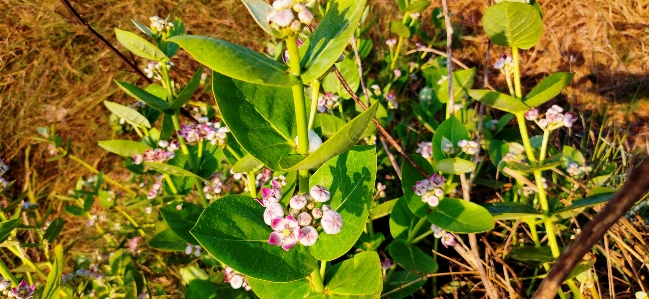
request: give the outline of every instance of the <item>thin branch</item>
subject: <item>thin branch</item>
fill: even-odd
[[[449,115],[454,115],[454,96],[453,75],[452,46],[453,30],[450,18],[449,13],[448,5],[446,0],[442,0],[443,12],[445,19],[447,43],[447,50],[446,54],[447,58],[447,68],[448,72],[447,75],[449,94],[448,107]]]
[[[400,181],[401,179],[402,181],[402,173],[397,161],[396,160],[394,156],[390,151],[388,146],[387,145],[383,136],[379,136],[380,140],[384,149]]]
[[[488,242],[485,236],[482,236],[481,240],[485,244],[485,248],[492,253],[493,257],[494,257],[495,261],[501,264],[512,274],[512,278],[513,278],[517,286],[520,298],[524,298],[525,296],[525,290],[515,271],[503,260],[497,254],[493,248]]]
[[[140,70],[136,64],[132,62],[99,33],[86,21],[84,17],[75,10],[68,0],[61,0],[64,5],[73,15],[76,19],[90,31],[92,35],[107,47],[114,53],[127,65],[144,80],[149,83],[152,83],[151,79],[150,79]]]

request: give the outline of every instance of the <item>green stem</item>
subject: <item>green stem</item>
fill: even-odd
[[[248,172],[248,182],[250,193],[253,198],[257,198],[257,193],[255,179],[255,175],[254,171],[250,171],[252,172]]]
[[[520,60],[518,48],[514,45],[512,48],[512,59],[514,63],[514,81],[515,95],[518,99],[522,99],[521,81],[520,74],[520,64],[519,60]]]
[[[531,162],[536,162],[536,158],[534,155],[533,148],[532,148],[530,140],[529,135],[525,121],[524,112],[520,112],[522,113],[517,113],[515,114],[519,127],[523,143],[528,159]]]
[[[298,153],[305,156],[308,155],[309,144],[308,137],[308,126],[306,116],[306,111],[304,95],[304,85],[301,81],[300,83],[292,87],[298,134]],[[286,43],[289,54],[290,71],[293,76],[300,77],[301,73],[300,59],[297,40],[299,36],[293,35],[286,38]],[[307,193],[309,189],[309,170],[301,170],[298,172],[299,184],[299,193]]]
[[[571,280],[567,280],[566,283],[572,292],[573,296],[572,298],[577,299],[583,299],[583,295],[581,293],[579,288],[572,279]]]
[[[147,236],[146,235],[146,233],[142,230],[137,222],[127,213],[120,207],[117,205],[113,206],[113,208],[117,210],[133,227],[137,230],[139,235],[143,237]]]
[[[547,146],[549,141],[550,131],[551,130],[544,130],[544,132],[541,150],[539,158],[540,163],[541,162],[543,162],[546,157],[547,153]]]
[[[320,273],[319,267],[315,267],[317,268],[312,272],[311,277],[311,281],[313,285],[314,290],[318,293],[322,293],[324,292],[324,288],[323,279]]]
[[[316,115],[317,107],[319,96],[319,92],[321,84],[320,80],[315,79],[312,83],[311,87],[312,87],[311,103],[310,118],[309,116],[308,130],[312,130],[314,128]]]
[[[424,217],[422,217],[416,224],[414,228],[411,231],[410,229],[409,235],[406,241],[409,244],[411,244],[413,240],[414,240],[417,233],[421,228],[427,221],[428,220]]]
[[[411,244],[415,244],[417,243],[426,237],[433,233],[433,231],[431,230],[429,230],[427,231],[421,235],[413,239],[410,243]]]
[[[515,97],[515,94],[514,87],[512,83],[511,77],[509,72],[507,72],[505,76],[509,91],[511,96]]]
[[[68,153],[65,149],[59,147],[59,151],[63,152],[68,157],[72,160],[78,163],[91,172],[95,174],[99,174],[101,172],[79,158],[75,156]],[[103,177],[104,181],[121,189],[127,193],[128,193],[128,195],[132,197],[136,197],[137,193],[133,191],[119,183],[115,181],[106,175],[103,175]]]
[[[399,57],[400,53],[403,43],[404,38],[403,37],[399,37],[398,43],[396,49],[396,50],[391,60],[390,70],[394,70],[396,66],[396,63]],[[402,19],[402,23],[405,24],[407,23],[408,14],[404,14],[403,18]]]
[[[10,246],[6,248],[8,249],[18,257],[19,257],[24,264],[26,264],[35,270],[40,277],[45,280],[47,280],[47,275],[35,264],[29,259],[19,247]],[[50,268],[53,267],[49,263]]]
[[[178,192],[177,189],[174,183],[171,178],[168,174],[163,174],[164,178],[168,185],[174,195],[179,193]]]
[[[324,277],[325,275],[327,263],[326,261],[321,261],[320,274],[321,277]]]
[[[384,279],[384,282],[389,282],[391,277],[395,271],[396,269],[396,263],[393,263],[393,264],[389,270],[388,271]]]
[[[18,279],[11,273],[9,269],[4,262],[0,258],[0,276],[1,274],[3,278],[6,279],[10,280],[12,284],[12,287],[16,287],[19,283]]]

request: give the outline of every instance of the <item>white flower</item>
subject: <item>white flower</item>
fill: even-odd
[[[281,27],[289,27],[295,18],[295,17],[293,13],[290,9],[284,9],[275,14],[274,15],[271,19],[270,22],[275,25]]]
[[[306,226],[301,229],[302,235],[301,240],[300,238],[300,243],[305,246],[312,246],[317,241],[318,237],[319,236],[317,231],[314,227],[310,226]]]
[[[273,202],[266,204],[266,208],[263,215],[265,223],[268,225],[271,225],[273,219],[280,218],[284,217],[284,210],[281,204]]]
[[[504,54],[500,56],[500,57],[496,62],[494,65],[494,68],[497,69],[501,69],[505,67],[507,65],[513,65],[513,61],[511,56],[507,54]]]
[[[293,196],[290,201],[290,207],[293,209],[299,210],[304,208],[307,204],[308,202],[304,195],[298,195],[300,194]]]
[[[329,200],[330,198],[330,191],[326,188],[324,186],[316,185],[311,188],[310,193],[311,196],[315,201],[320,202],[325,202]]]
[[[293,0],[276,0],[272,5],[275,10],[279,11],[290,8],[293,6],[294,2]]]
[[[323,143],[321,138],[313,130],[309,130],[308,132],[309,146],[309,153],[312,153],[319,148],[322,144]],[[299,145],[299,136],[295,138],[295,143]]]
[[[387,45],[391,48],[395,46],[397,44],[397,40],[395,39],[389,39],[387,40],[386,41],[386,45]]]
[[[308,10],[306,8],[298,13],[298,17],[300,21],[301,22],[306,25],[310,25],[312,22],[314,18],[313,14]]]
[[[324,212],[321,222],[323,229],[327,234],[336,234],[340,232],[343,224],[343,220],[340,214],[333,210],[328,210]]]
[[[462,151],[467,154],[472,155],[473,155],[477,152],[478,148],[478,143],[474,141],[464,140],[462,140],[458,142],[458,146],[461,147]]]

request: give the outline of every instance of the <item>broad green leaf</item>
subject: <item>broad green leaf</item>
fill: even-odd
[[[123,119],[128,123],[134,126],[149,128],[151,127],[149,120],[137,111],[131,108],[112,102],[108,101],[104,101],[104,105],[114,114]]]
[[[323,298],[338,298],[345,295],[349,298],[376,298],[383,288],[380,261],[377,253],[373,251],[365,251],[357,254],[352,258],[335,265],[326,271],[324,280],[325,284],[325,294],[330,295]]]
[[[316,124],[320,124],[319,125],[322,131],[322,136],[329,138],[337,132],[343,127],[345,126],[346,122],[340,118],[333,115],[321,113],[316,115]]]
[[[390,233],[394,239],[407,239],[410,233],[414,228],[421,218],[414,215],[408,206],[408,204],[405,198],[402,197],[397,200],[390,216],[389,225]],[[412,233],[419,235],[430,229],[430,225],[423,225],[419,231]]]
[[[542,80],[536,87],[525,96],[523,100],[525,104],[529,107],[537,107],[559,95],[564,88],[569,85],[575,73],[555,73]]]
[[[199,169],[197,173],[200,177],[208,181],[210,178],[216,171],[220,166],[222,162],[224,156],[223,149],[217,144],[211,144],[208,140],[204,141],[203,150],[199,164]],[[193,155],[198,153],[198,146],[193,146],[189,148]]]
[[[442,172],[448,174],[463,174],[468,173],[474,171],[476,167],[475,163],[461,158],[455,157],[456,158],[444,159],[437,162],[437,169]]]
[[[466,95],[469,90],[473,85],[475,80],[476,70],[475,68],[464,70],[460,70],[453,72],[453,78],[454,98],[457,102],[461,98]],[[449,99],[449,80],[445,80],[440,84],[436,84],[439,82],[433,82],[433,88],[436,95],[438,99],[441,103],[448,103]]]
[[[22,222],[22,218],[18,218],[9,220],[6,221],[0,222],[0,243],[6,241],[14,229],[18,228]]]
[[[232,195],[220,199],[210,204],[201,215],[191,233],[208,252],[219,261],[248,276],[264,280],[279,282],[287,282],[302,279],[311,273],[317,267],[317,260],[310,255],[307,248],[299,244],[287,251],[278,246],[268,244],[268,239],[272,231],[263,219],[264,208],[250,196]]]
[[[280,160],[280,166],[287,171],[291,171],[309,169],[314,169],[320,166],[331,158],[344,152],[351,148],[359,141],[363,134],[370,124],[379,106],[378,101],[375,104],[348,123],[339,131],[333,136],[327,140],[317,149],[312,153],[302,159],[302,155],[291,155],[284,157]]]
[[[400,11],[405,12],[406,10],[407,5],[406,0],[396,0],[398,7]]]
[[[356,64],[356,60],[348,57],[341,62],[336,64],[336,66],[352,91],[356,92],[360,85],[360,75]],[[338,93],[343,99],[348,99],[353,98],[343,87],[335,73],[329,73],[322,82],[322,87],[325,92]]]
[[[407,244],[405,240],[401,239],[396,239],[387,247],[390,255],[394,261],[406,269],[414,271],[423,274],[433,273],[437,271],[438,266],[431,256],[425,253],[414,244]]]
[[[287,73],[288,67],[284,64],[271,59],[264,55],[256,52],[249,48],[218,39],[204,36],[183,35],[170,38],[167,40],[178,44],[200,63],[207,66],[214,71],[237,80],[263,85],[290,87],[299,83],[299,79]]]
[[[495,203],[485,204],[484,206],[489,212],[496,220],[516,220],[522,217],[542,217],[542,215],[532,207],[528,205],[520,203],[508,202],[502,203]]]
[[[454,198],[443,198],[437,207],[430,207],[430,212],[426,214],[427,218],[430,222],[443,229],[451,232],[460,233],[478,233],[487,231],[495,228],[494,219],[489,212],[483,207],[474,203]]]
[[[405,13],[410,14],[424,11],[424,10],[430,6],[431,2],[430,0],[421,0],[411,3],[406,7],[405,12]]]
[[[389,23],[389,28],[391,32],[403,38],[408,38],[411,36],[411,32],[409,27],[404,24],[400,21],[396,20],[394,20]]]
[[[394,299],[398,299],[407,297],[412,294],[418,290],[429,280],[425,277],[419,276],[407,271],[397,271],[390,277],[390,281],[384,284],[384,286],[382,294],[389,298]]]
[[[99,141],[98,145],[109,152],[125,157],[132,157],[138,154],[141,154],[148,150],[152,149],[149,146],[140,142],[129,140],[108,140],[106,141]]]
[[[153,162],[144,162],[144,164],[152,169],[161,173],[175,176],[186,177],[192,177],[200,179],[200,177],[193,173],[189,171],[179,167],[172,165],[163,163]]]
[[[391,214],[394,207],[397,201],[397,199],[392,199],[394,200],[389,200],[382,203],[372,208],[369,215],[372,220],[373,220],[387,216]]]
[[[306,51],[301,61],[302,68],[307,70],[301,76],[302,82],[310,82],[323,76],[329,69],[339,58],[349,43],[357,27],[365,7],[366,0],[339,0],[332,2],[325,16],[320,22],[308,41],[302,47],[307,47]]]
[[[276,299],[299,298],[306,298],[309,294],[313,292],[310,281],[306,278],[290,282],[280,283],[261,280],[250,277],[249,276],[248,281],[252,289],[259,298],[264,299]]]
[[[443,151],[443,148],[446,142],[450,142],[454,148],[458,149],[458,143],[462,140],[470,140],[471,138],[463,123],[454,116],[452,116],[439,125],[433,137],[432,142],[433,150],[432,150],[434,161],[440,161],[447,158]]]
[[[507,254],[507,258],[510,258],[525,264],[532,265],[537,265],[543,263],[553,262],[557,259],[552,256],[552,252],[550,246],[542,246],[540,247],[518,247],[513,249]]]
[[[580,151],[571,146],[564,146],[562,151],[563,155],[563,159],[566,163],[566,164],[575,162],[582,166],[586,164],[586,160],[583,155]]]
[[[210,278],[208,274],[201,268],[197,265],[194,265],[182,268],[178,271],[178,273],[183,283],[188,284],[192,281],[195,280],[207,280]]]
[[[82,207],[76,206],[65,206],[64,209],[67,212],[73,215],[78,216],[83,216],[85,213],[84,209]]]
[[[551,217],[554,221],[558,220],[570,218],[570,217],[579,213],[578,210],[589,207],[608,202],[615,192],[608,192],[589,196],[585,198],[574,200],[571,205],[557,210],[553,212]]]
[[[161,214],[171,229],[179,236],[187,242],[195,245],[199,244],[189,231],[194,227],[203,210],[203,208],[197,205],[190,203],[183,203],[182,210],[177,210],[174,204],[166,206],[160,209]]]
[[[150,107],[162,112],[164,112],[168,109],[169,105],[166,101],[162,100],[158,97],[138,87],[133,85],[126,82],[119,81],[115,81],[121,89],[134,98],[143,102],[150,106]]]
[[[198,69],[185,87],[175,100],[167,109],[172,110],[180,109],[182,106],[190,100],[192,96],[198,88],[200,84],[201,79],[203,72],[203,66],[201,65]]]
[[[517,47],[521,49],[529,49],[535,45],[540,39],[543,30],[543,26],[541,18],[537,10],[531,5],[524,3],[503,2],[487,8],[482,18],[483,28],[491,41],[498,45],[512,47]]]
[[[421,200],[421,197],[415,194],[413,188],[416,183],[427,178],[423,175],[408,162],[407,161],[403,161],[401,169],[402,169],[402,185],[404,196],[403,196],[409,208],[413,214],[420,218],[425,216],[426,211],[429,207],[429,205]],[[426,159],[419,155],[410,155],[410,158],[418,165],[429,175],[433,175],[436,171]]]
[[[65,222],[62,218],[59,217],[52,221],[43,235],[43,239],[47,240],[50,244],[54,243],[60,234],[64,226]]]
[[[343,255],[351,249],[363,231],[369,214],[369,206],[372,200],[376,173],[376,155],[374,146],[355,146],[345,153],[335,157],[328,161],[314,173],[309,182],[310,187],[320,185],[328,188],[331,194],[331,199],[326,203],[341,215],[343,220],[343,228],[338,234],[332,235],[320,232],[318,240],[314,245],[309,247],[311,254],[319,260],[333,260]]]
[[[172,229],[167,229],[155,235],[148,243],[149,246],[155,249],[165,251],[185,251],[187,245],[187,241],[182,238],[175,233]]]
[[[225,123],[240,145],[253,156],[273,170],[281,170],[279,162],[282,157],[292,152],[296,145],[294,141],[297,134],[296,120],[291,89],[257,85],[236,80],[217,73],[213,71],[213,91]]]
[[[275,30],[271,28],[267,17],[269,13],[273,10],[272,6],[263,0],[241,0],[246,7],[250,13],[257,24],[267,33],[272,36],[276,38],[281,38],[281,34]]]
[[[264,165],[264,164],[252,156],[253,155],[248,154],[242,158],[233,166],[232,170],[236,173],[243,173],[260,170]]]
[[[148,27],[137,21],[133,19],[131,21],[133,22],[136,27],[146,35],[151,38],[154,38],[154,34],[152,32]]]
[[[564,156],[561,154],[557,154],[547,159],[542,162],[530,162],[530,164],[524,164],[516,162],[507,162],[507,165],[514,170],[526,173],[531,173],[535,171],[542,171],[551,169],[560,165],[563,163],[560,159]]]
[[[470,97],[491,107],[499,110],[515,114],[527,111],[530,109],[529,107],[519,100],[506,94],[495,92],[488,90],[469,90],[468,93]]]
[[[118,40],[122,45],[134,54],[149,60],[158,61],[165,63],[170,59],[157,47],[149,42],[145,39],[133,33],[115,28],[115,33]]]
[[[241,299],[256,298],[243,288],[233,289],[229,283],[217,284],[207,280],[203,280],[195,279],[190,282],[185,290],[183,299],[217,299],[221,298],[236,299]]]
[[[61,282],[63,273],[63,269],[65,265],[65,260],[63,254],[63,248],[61,243],[54,248],[55,257],[53,265],[48,275],[46,284],[39,298],[46,299],[58,299],[60,294],[61,286]]]
[[[123,281],[124,293],[124,298],[136,298],[136,296],[138,296],[137,284],[134,277],[133,278],[133,273],[130,271],[124,275]]]

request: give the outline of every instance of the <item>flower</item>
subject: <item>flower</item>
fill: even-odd
[[[525,117],[527,120],[532,121],[536,120],[538,117],[538,110],[534,108],[532,108],[525,113]]]
[[[379,85],[378,84],[374,84],[369,87],[371,88],[374,95],[376,96],[380,96],[382,93],[382,92]]]
[[[507,54],[504,54],[500,56],[500,57],[496,62],[494,65],[494,68],[500,70],[506,67],[507,66],[513,66],[513,61],[511,56]]]
[[[395,39],[389,39],[387,40],[386,41],[386,45],[391,48],[395,46],[396,46],[397,42],[397,40]]]
[[[377,191],[379,199],[380,198],[385,198],[386,196],[385,192],[386,188],[386,185],[385,185],[380,182],[378,182],[376,186]]]
[[[34,294],[35,290],[35,285],[30,286],[28,283],[23,280],[17,287],[13,288],[9,292],[9,296],[21,299],[32,298]]]
[[[447,249],[450,245],[452,247],[456,245],[456,242],[454,236],[450,233],[446,232],[448,233],[443,234],[445,235],[441,238],[441,242]]]
[[[273,220],[275,219],[284,217],[284,210],[281,204],[277,203],[270,203],[266,204],[266,208],[263,215],[264,220],[267,225],[271,225]]]
[[[322,139],[313,130],[309,130],[308,133],[309,144],[309,148],[308,153],[312,153],[319,148],[322,144]],[[295,140],[296,145],[299,144],[299,137],[296,137]]]
[[[301,23],[305,24],[306,25],[310,25],[312,22],[314,18],[313,14],[308,10],[305,7],[304,10],[303,10],[298,13],[298,17]],[[304,7],[304,5],[301,6]]]
[[[397,78],[401,77],[402,73],[402,71],[398,69],[394,69],[393,71],[395,79],[396,78]]]
[[[566,112],[564,116],[564,126],[569,128],[572,127],[573,123],[577,121],[578,119],[578,117],[571,112]]]
[[[516,158],[517,154],[513,152],[509,152],[504,156],[502,157],[502,161],[508,162],[512,162],[516,160]]]
[[[388,103],[388,108],[391,109],[398,109],[399,105],[397,101],[396,102],[396,97],[395,93],[391,92],[386,95],[386,99]]]
[[[392,266],[392,262],[388,259],[386,259],[381,262],[381,267],[383,270],[387,270],[391,268]]]
[[[302,209],[306,206],[308,202],[307,198],[303,195],[302,195],[299,194],[292,197],[289,203],[291,208],[294,209],[298,210]]]
[[[467,154],[470,155],[475,155],[479,149],[478,144],[477,142],[473,141],[466,140],[462,140],[458,142],[458,146],[461,147],[462,151]]]
[[[3,292],[8,289],[11,285],[11,281],[9,280],[4,280],[4,277],[3,279],[0,283],[0,292]]]
[[[309,226],[311,223],[313,219],[312,215],[307,212],[303,212],[298,215],[298,224],[301,226]]]
[[[431,156],[432,158],[432,142],[419,142],[418,145],[416,152],[417,153],[421,154],[424,158],[429,159]]]
[[[136,253],[136,252],[138,248],[138,242],[140,241],[141,237],[135,237],[130,240],[129,239],[128,245],[129,251],[132,253]]]
[[[311,212],[311,213],[314,218],[315,219],[319,219],[323,217],[323,213],[322,209],[318,208],[314,208]]]
[[[335,211],[330,209],[324,211],[324,204],[323,207],[323,215],[321,221],[322,226],[326,234],[336,234],[340,232],[342,228],[343,223],[343,219],[339,213]]]
[[[330,112],[334,109],[339,106],[340,102],[339,101],[339,97],[335,95],[332,93],[325,93],[323,97],[318,98],[318,103],[317,110],[322,113],[326,112]]]
[[[310,193],[311,196],[315,201],[320,202],[325,202],[329,200],[330,198],[330,193],[328,189],[323,186],[319,185],[316,185],[311,188]]]
[[[247,276],[238,273],[230,267],[226,266],[223,271],[224,271],[224,282],[229,283],[233,289],[238,289],[242,287],[247,291],[251,289],[248,283]]]
[[[422,196],[422,201],[428,204],[432,207],[436,207],[439,203],[439,197],[431,193],[427,193]]]
[[[413,187],[415,195],[421,196],[423,202],[428,204],[433,207],[437,206],[444,195],[443,189],[441,188],[444,184],[444,178],[436,174],[434,174],[428,178],[420,181],[416,182]]]
[[[301,230],[302,237],[300,239],[300,243],[305,246],[312,246],[317,241],[318,237],[319,236],[317,231],[314,227],[310,226],[303,226]]]
[[[439,227],[433,224],[431,225],[431,229],[433,232],[433,234],[435,238],[440,238],[445,235],[445,231]]]
[[[262,188],[261,190],[262,198],[261,202],[258,198],[257,200],[262,206],[266,206],[270,203],[277,203],[281,200],[282,196],[282,187],[277,181],[273,180],[271,182],[272,188]]]
[[[300,239],[302,235],[299,225],[297,221],[292,215],[289,215],[284,218],[276,218],[272,220],[271,227],[274,231],[271,234],[267,242],[272,245],[281,246],[286,252],[297,243]]]

